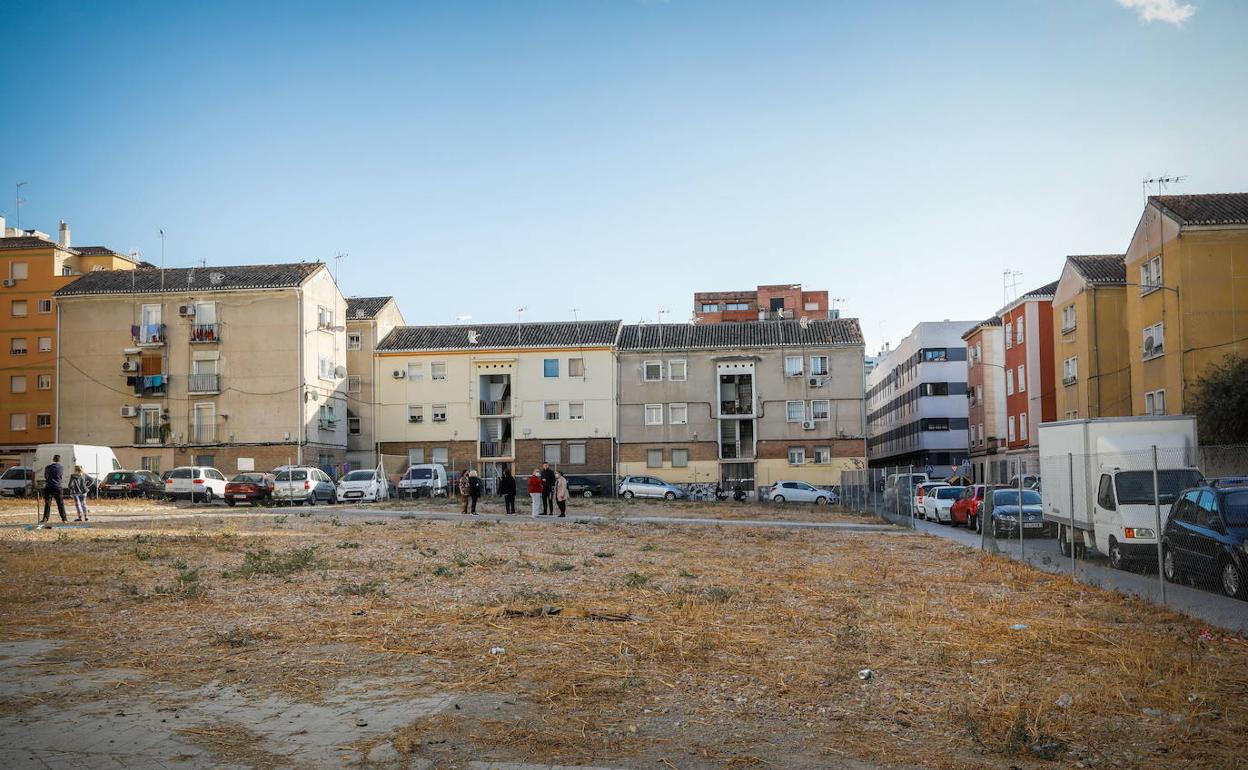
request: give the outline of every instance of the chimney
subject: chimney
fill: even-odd
[[[71,248],[71,235],[69,225],[63,220],[61,220],[59,230],[58,245],[64,248]]]

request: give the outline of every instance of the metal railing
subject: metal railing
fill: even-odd
[[[215,443],[217,440],[217,427],[216,423],[203,423],[192,421],[189,426],[188,431],[188,443],[195,444],[202,444]]]
[[[751,401],[729,400],[720,402],[720,415],[753,415],[753,406]]]
[[[510,399],[488,400],[483,399],[479,401],[479,415],[484,416],[496,416],[510,414]]]
[[[196,323],[191,326],[190,333],[190,343],[214,343],[220,341],[220,325],[216,323]]]
[[[189,393],[216,393],[220,391],[219,383],[219,374],[214,373],[189,374],[187,388]]]
[[[134,444],[138,445],[147,444],[159,444],[163,443],[161,425],[140,425],[134,427]]]
[[[479,457],[483,459],[494,458],[502,458],[512,456],[512,447],[510,441],[481,441],[479,444]]]
[[[163,345],[166,339],[166,326],[162,323],[155,324],[142,324],[131,326],[132,336],[138,346],[156,346]]]
[[[133,385],[135,395],[142,396],[162,396],[167,395],[170,379],[168,375],[160,374],[158,375],[133,375]]]

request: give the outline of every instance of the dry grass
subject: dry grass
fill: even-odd
[[[11,529],[0,532],[0,630],[9,636],[44,635],[74,640],[74,651],[105,667],[123,660],[155,681],[189,686],[215,680],[249,690],[317,699],[343,678],[419,670],[430,690],[472,694],[501,693],[531,707],[518,719],[489,719],[450,713],[416,724],[402,741],[419,744],[431,735],[454,736],[466,745],[568,764],[586,761],[660,764],[694,752],[707,764],[796,766],[785,757],[844,758],[941,768],[1039,766],[1045,757],[1097,766],[1233,767],[1248,753],[1248,647],[1170,613],[939,540],[918,536],[605,524],[555,527],[534,523],[392,521],[381,526],[333,526],[320,519],[292,518],[280,526],[266,520],[171,522],[153,530],[133,525],[58,534]],[[158,592],[194,571],[195,594]]]

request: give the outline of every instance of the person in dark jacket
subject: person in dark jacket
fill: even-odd
[[[53,456],[52,461],[44,468],[44,480],[45,484],[43,496],[44,506],[41,524],[47,524],[50,518],[50,511],[52,499],[56,501],[59,515],[62,522],[68,522],[63,495],[63,483],[64,469],[60,462],[60,454]]]
[[[483,483],[476,470],[474,469],[469,471],[468,483],[469,481],[470,515],[479,515],[477,512],[477,505],[482,493]]]
[[[548,463],[543,463],[541,472],[542,488],[542,515],[549,515],[554,513],[554,496],[557,484],[557,478],[554,471],[550,467]]]
[[[76,464],[68,482],[68,490],[72,497],[76,511],[76,522],[89,521],[88,497],[90,486],[89,478],[80,465]]]
[[[510,515],[515,513],[516,481],[509,468],[504,468],[499,481],[499,493],[503,496],[505,508],[505,514]]]

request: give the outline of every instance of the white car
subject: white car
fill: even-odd
[[[348,473],[339,480],[337,487],[337,496],[340,501],[365,501],[374,502],[386,499],[390,496],[389,483],[385,476],[374,470],[356,470]]]
[[[942,523],[951,523],[951,507],[960,498],[966,487],[945,484],[928,490],[924,498],[920,514],[927,520]]]
[[[932,480],[923,482],[915,486],[913,491],[912,508],[915,515],[922,516],[924,499],[930,492],[939,487],[949,486],[948,482]]]
[[[19,467],[13,467],[6,470],[0,478],[0,495],[10,495],[18,497],[23,497],[33,492],[35,475],[33,468]]]
[[[823,488],[816,487],[806,482],[798,481],[778,481],[769,491],[766,498],[769,502],[782,503],[786,502],[813,503],[817,505],[840,502],[835,493]]]
[[[165,494],[169,499],[186,498],[196,502],[212,503],[215,499],[224,499],[227,480],[221,472],[214,468],[202,466],[184,466],[173,469],[165,481]]]
[[[286,502],[292,504],[314,505],[319,501],[332,504],[337,502],[337,487],[327,474],[318,468],[306,466],[300,467],[284,466],[275,470],[275,480],[272,498],[275,502]]]

